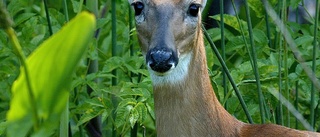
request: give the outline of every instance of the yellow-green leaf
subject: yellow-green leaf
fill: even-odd
[[[73,72],[74,72],[78,63],[86,51],[87,48],[92,37],[96,22],[94,15],[87,12],[83,12],[77,16],[63,27],[60,31],[55,34],[43,43],[28,57],[26,62],[29,72],[31,86],[35,101],[35,106],[31,102],[29,92],[27,86],[26,74],[23,68],[21,67],[19,76],[12,86],[12,99],[10,103],[10,109],[7,114],[8,125],[8,135],[13,136],[25,136],[29,131],[33,125],[38,124],[40,129],[37,130],[40,132],[46,132],[44,127],[53,125],[58,123],[62,111],[65,107],[67,102]],[[38,116],[37,118],[33,117],[35,107],[36,109]],[[36,119],[38,119],[39,123],[35,123]],[[26,129],[24,130],[20,132],[20,129]]]

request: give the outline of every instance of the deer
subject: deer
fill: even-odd
[[[206,0],[127,0],[135,12],[135,20],[137,35],[143,57],[145,58],[147,68],[150,74],[153,88],[154,100],[155,118],[157,136],[162,137],[184,137],[188,136],[195,137],[249,137],[260,136],[258,137],[268,136],[272,137],[277,136],[316,136],[320,137],[319,133],[308,131],[302,131],[273,124],[265,124],[261,125],[255,124],[249,124],[239,121],[225,110],[218,100],[213,90],[209,76],[203,37],[201,26],[201,14],[206,4]]]

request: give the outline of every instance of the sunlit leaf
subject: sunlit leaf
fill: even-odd
[[[20,75],[13,85],[12,90],[13,97],[10,104],[10,109],[7,114],[8,125],[8,132],[9,136],[25,136],[32,125],[35,125],[36,119],[41,120],[39,127],[39,132],[44,132],[47,130],[54,130],[54,125],[58,123],[59,117],[67,102],[73,73],[79,61],[87,49],[89,41],[92,37],[95,26],[95,17],[87,12],[83,12],[70,22],[57,33],[43,43],[27,58],[27,64],[29,71],[30,81],[33,95],[34,95],[36,106],[30,103],[31,102],[29,92],[27,86],[26,73],[22,67],[20,70]],[[38,114],[37,119],[33,116],[35,107]],[[45,127],[52,127],[50,128],[43,128]],[[26,129],[23,131],[20,129]]]

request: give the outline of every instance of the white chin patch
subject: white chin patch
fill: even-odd
[[[148,69],[150,73],[151,79],[154,86],[171,85],[177,84],[184,80],[185,78],[188,74],[188,69],[191,59],[191,53],[189,53],[185,55],[182,55],[179,57],[179,61],[176,67],[172,67],[168,72],[162,73],[157,72],[153,71],[149,66]]]

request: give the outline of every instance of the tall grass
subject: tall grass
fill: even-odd
[[[264,105],[265,103],[263,95],[261,89],[260,75],[259,73],[257,61],[257,57],[256,53],[255,44],[253,37],[253,33],[251,21],[250,12],[247,0],[244,0],[245,9],[247,18],[248,29],[249,33],[250,46],[250,50],[249,54],[251,54],[250,58],[251,56],[250,62],[251,62],[255,77],[257,86],[259,102],[259,106],[261,118],[261,122],[264,123],[265,123],[265,116]]]
[[[319,81],[315,76],[316,65],[318,64],[312,64],[312,69],[306,65],[304,60],[301,55],[300,51],[296,47],[296,45],[291,35],[283,24],[287,24],[288,3],[282,1],[278,3],[278,13],[275,12],[273,7],[270,6],[266,1],[262,1],[263,5],[265,5],[264,9],[265,13],[264,17],[266,25],[266,37],[268,40],[267,44],[270,49],[270,54],[278,55],[278,88],[277,86],[278,93],[270,92],[268,87],[262,86],[259,71],[257,53],[255,42],[253,35],[253,29],[250,10],[248,1],[244,1],[245,13],[247,20],[249,45],[247,42],[246,30],[242,28],[241,22],[233,1],[232,2],[235,11],[237,20],[239,24],[241,36],[248,51],[253,72],[255,76],[255,81],[257,88],[258,101],[260,113],[261,123],[265,123],[271,121],[269,113],[273,115],[274,120],[277,124],[284,125],[288,127],[294,127],[298,128],[299,120],[307,130],[312,130],[311,126],[306,122],[301,114],[297,111],[299,103],[299,81],[294,82],[295,89],[290,87],[290,78],[289,73],[291,74],[288,60],[290,60],[290,54],[293,54],[297,59],[297,63],[302,66],[303,69],[316,88],[315,89],[319,89]],[[222,13],[220,13],[220,18],[219,18],[221,30],[221,46],[222,56],[215,50],[217,49],[206,31],[203,31],[212,49],[216,55],[223,68],[228,78],[229,70],[223,65],[224,64],[225,45],[225,40],[223,36],[225,35],[225,27],[221,24],[225,21]],[[315,128],[315,123],[314,119],[316,118],[315,111],[317,110],[317,106],[315,106],[316,98],[314,90],[312,88],[310,103],[310,115],[312,127]],[[266,101],[261,88],[268,89],[269,93],[267,91],[265,94],[277,95],[278,104],[275,112],[273,109]],[[234,89],[237,96],[240,100],[240,103],[245,111],[250,109],[247,106],[242,104],[241,101],[242,96],[236,86],[233,86],[232,78],[230,78],[231,84]],[[316,63],[318,58],[316,50],[317,51],[316,37],[314,37],[313,48],[312,62]],[[294,122],[291,121],[292,114],[296,120],[294,125],[290,125]],[[273,25],[275,25],[279,31],[274,31]],[[295,90],[295,97],[291,96],[293,90]],[[293,97],[294,99],[294,106],[290,103]],[[316,29],[313,36],[317,36]],[[317,15],[315,21],[318,21],[319,20]],[[248,115],[246,114],[248,120],[250,121]],[[269,21],[269,16],[270,18],[273,21]],[[275,32],[273,35],[270,31]],[[316,22],[314,26],[318,26]],[[318,14],[318,5],[317,7],[317,13]]]
[[[316,76],[314,72],[305,64],[305,60],[303,59],[299,50],[298,50],[296,45],[292,37],[286,28],[283,21],[282,22],[276,14],[275,12],[271,7],[267,0],[262,0],[263,3],[269,15],[278,27],[279,27],[281,34],[284,38],[289,47],[292,51],[294,55],[297,59],[299,64],[300,64],[307,75],[310,79],[312,83],[312,85],[317,86],[315,87],[319,90],[320,85],[319,80],[314,76]],[[314,118],[314,112],[311,112],[311,122],[310,122],[313,126],[314,121],[312,121]],[[311,110],[309,111],[314,111],[315,108],[313,107],[309,109]],[[312,92],[310,97],[314,96],[314,92]],[[312,60],[315,61],[315,58]],[[318,7],[318,4],[317,2],[317,6]],[[318,19],[319,18],[315,19],[318,20]],[[310,100],[313,101],[313,99]],[[315,126],[311,127],[314,128],[314,127]],[[308,128],[309,130],[311,129],[309,128]],[[317,10],[319,9],[317,8]]]
[[[314,21],[314,37],[313,44],[312,61],[312,72],[316,72],[316,67],[317,65],[316,60],[318,56],[317,54],[319,50],[319,42],[317,37],[318,35],[318,30],[319,14],[319,0],[316,0],[316,13]],[[311,86],[311,94],[310,111],[310,122],[314,130],[315,126],[315,112],[316,108],[315,104],[316,102],[315,98],[316,96],[316,92],[314,83],[312,83]],[[313,75],[313,78],[316,79],[316,75]],[[320,90],[320,89],[318,89],[318,93]]]
[[[224,21],[224,1],[222,0],[220,0],[220,14],[221,22],[220,20],[221,36],[221,41],[222,59],[225,60],[226,60],[226,52],[225,41],[225,37],[224,28],[225,30]],[[224,89],[223,87],[224,91],[224,96],[226,99],[228,92],[227,78],[226,74],[222,68],[223,78],[223,84],[222,82]],[[227,102],[229,101],[226,101],[224,105],[225,109],[228,110],[228,104]]]

